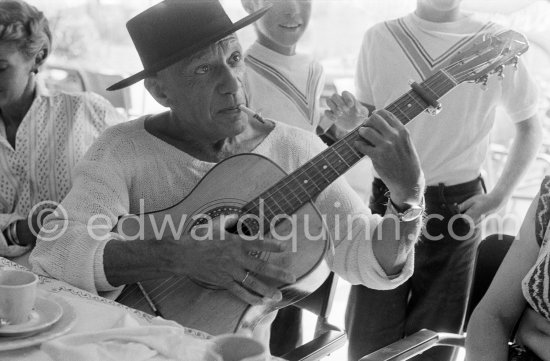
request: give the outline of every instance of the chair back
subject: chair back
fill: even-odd
[[[467,324],[472,313],[487,291],[495,275],[510,247],[515,238],[515,236],[503,234],[492,234],[483,239],[478,246],[470,292],[465,319],[465,324],[464,329],[466,329]]]
[[[46,64],[41,74],[44,80],[45,84],[49,89],[70,92],[90,91],[100,95],[106,99],[116,108],[121,110],[125,115],[129,115],[129,112],[132,106],[131,100],[131,96],[129,88],[115,91],[106,91],[107,87],[123,79],[122,75],[112,74],[106,74],[88,70],[73,66],[68,66],[57,64]]]
[[[330,274],[323,284],[314,292],[308,296],[293,305],[317,315],[317,322],[314,334],[314,339],[283,355],[282,359],[290,361],[317,361],[329,355],[345,345],[347,338],[346,332],[328,322],[328,317],[330,313],[336,291],[337,281],[337,276],[333,273]]]

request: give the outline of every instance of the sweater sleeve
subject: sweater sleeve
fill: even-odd
[[[414,253],[411,251],[404,266],[398,274],[388,275],[380,265],[374,253],[372,239],[383,219],[380,215],[372,214],[370,210],[361,200],[343,178],[341,178],[328,187],[319,197],[316,202],[322,214],[327,214],[327,226],[335,244],[332,265],[334,272],[352,284],[361,284],[373,289],[385,290],[394,288],[405,282],[413,274],[414,258]]]
[[[373,214],[347,182],[344,177],[340,177],[317,196],[315,203],[322,216],[326,218],[327,230],[331,235],[334,242],[334,252],[329,255],[329,261],[334,272],[352,284],[362,284],[375,289],[392,289],[405,282],[413,274],[414,255],[411,251],[407,256],[407,260],[400,273],[393,275],[386,274],[374,255],[372,239],[383,218]],[[274,143],[268,154],[275,154],[274,160],[288,172],[291,172],[327,148],[318,137],[302,130],[280,125],[286,129]]]
[[[129,191],[130,179],[125,176],[124,169],[132,169],[131,160],[132,144],[128,141],[124,141],[116,129],[110,127],[94,144],[74,169],[74,186],[54,213],[47,217],[39,235],[36,246],[29,258],[33,271],[62,280],[91,292],[110,291],[115,289],[106,279],[103,266],[103,251],[108,240],[117,237],[110,232],[120,216],[128,214],[129,206]]]

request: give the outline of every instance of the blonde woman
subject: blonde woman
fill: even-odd
[[[61,201],[71,187],[71,170],[99,134],[111,123],[116,123],[123,120],[113,107],[104,99],[94,94],[70,94],[46,91],[36,80],[36,75],[51,51],[52,38],[48,23],[42,12],[22,1],[8,0],[0,1],[0,256],[19,256],[33,246],[43,218],[56,203]]]

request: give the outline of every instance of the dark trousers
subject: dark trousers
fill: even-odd
[[[302,311],[301,309],[291,305],[279,310],[278,313],[271,326],[270,347],[270,351],[273,356],[281,356],[301,345],[302,341],[302,327],[301,323],[302,319]]]
[[[441,185],[428,188],[425,195],[427,222],[423,230],[422,236],[415,249],[415,267],[413,276],[404,284],[395,289],[385,291],[375,290],[362,286],[352,286],[346,312],[346,325],[349,341],[349,360],[354,361],[424,327],[435,331],[459,333],[462,329],[476,248],[481,236],[479,229],[474,228],[458,214],[457,205],[470,197],[483,192],[483,181],[479,178],[473,181],[448,187]],[[384,195],[387,189],[380,179],[374,179],[370,207],[374,213],[385,214],[387,200]],[[454,350],[449,347],[435,347],[413,359],[441,361],[450,360]]]

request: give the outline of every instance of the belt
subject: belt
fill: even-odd
[[[425,192],[425,196],[427,199],[440,197],[441,195],[445,196],[458,196],[467,193],[476,191],[480,185],[483,189],[486,194],[487,192],[484,182],[481,176],[480,176],[470,181],[466,182],[449,186],[447,186],[442,183],[438,185],[431,186],[427,186]],[[380,192],[384,192],[388,191],[386,186],[380,178],[374,178],[373,183],[373,191],[377,188]]]

